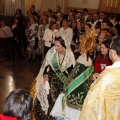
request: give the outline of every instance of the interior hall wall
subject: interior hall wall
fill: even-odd
[[[54,11],[56,11],[56,6],[59,5],[61,6],[61,11],[64,12],[67,10],[67,7],[80,8],[87,8],[94,9],[98,9],[98,8],[100,1],[101,0],[35,0],[36,11],[38,11],[40,9],[47,10],[49,8],[53,10]]]
[[[35,0],[35,9],[38,13],[39,10],[41,10],[41,1],[43,0]]]
[[[69,0],[69,6],[72,7],[86,8],[97,9],[99,5],[100,1],[101,0]]]
[[[54,12],[56,10],[56,6],[57,4],[56,0],[41,0],[41,9],[46,10],[49,8],[53,10]]]
[[[31,5],[35,5],[35,0],[25,0],[25,15],[26,15],[28,10],[29,10]]]
[[[99,7],[100,10],[103,11],[107,12],[108,13],[113,13],[120,14],[120,9],[119,4],[120,6],[120,0],[101,0]]]
[[[5,15],[5,0],[0,0],[0,15]]]

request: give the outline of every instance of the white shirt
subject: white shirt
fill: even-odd
[[[7,26],[3,27],[0,27],[0,38],[6,38],[13,37],[13,35],[10,28]]]
[[[53,32],[52,30],[48,28],[49,29],[45,29],[45,32],[43,38],[45,41],[45,46],[50,47],[51,47],[51,45],[53,42],[54,44],[55,36],[57,37],[58,35],[58,30],[56,29],[55,28]],[[52,42],[52,43],[51,43],[51,42]]]
[[[70,28],[68,27],[65,31],[64,27],[61,27],[59,31],[58,36],[64,37],[67,41],[65,41],[66,43],[66,47],[70,47],[73,37],[73,30]]]

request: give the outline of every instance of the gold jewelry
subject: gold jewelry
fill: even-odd
[[[87,52],[89,52],[90,56],[95,49],[96,42],[96,38],[95,35],[91,30],[90,33],[85,34],[80,41],[79,53],[80,52],[82,54],[87,54]]]

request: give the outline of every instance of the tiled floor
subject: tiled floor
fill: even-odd
[[[24,59],[20,60],[17,57],[16,60],[12,60],[9,58],[2,57],[2,55],[0,55],[0,114],[2,111],[2,109],[5,99],[10,92],[11,91],[18,88],[21,88],[25,90],[29,91],[30,86],[33,80],[34,80],[38,73],[40,68],[41,62],[40,58],[37,58],[36,62],[35,60],[35,63],[28,62],[26,56]]]

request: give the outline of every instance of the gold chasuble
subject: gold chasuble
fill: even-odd
[[[120,61],[115,63],[111,66],[106,67],[106,69],[101,73],[99,77],[91,86],[88,93],[83,105],[83,107],[80,116],[79,120],[120,120]]]

